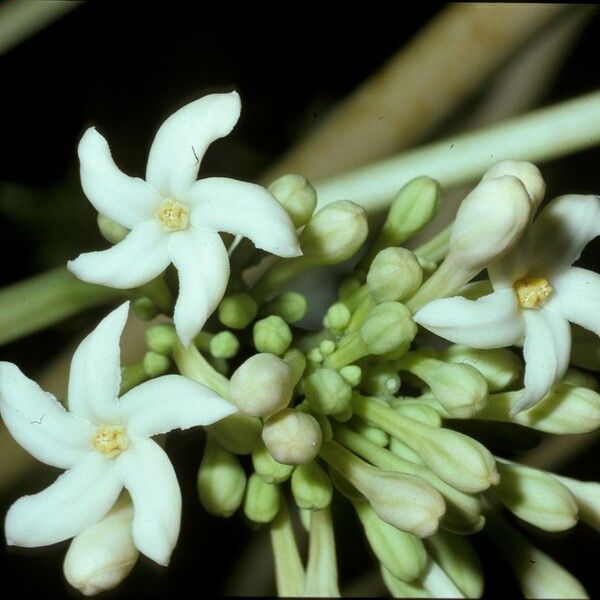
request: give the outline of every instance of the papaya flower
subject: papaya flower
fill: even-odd
[[[127,176],[114,164],[107,141],[93,126],[85,132],[78,146],[81,180],[84,193],[98,212],[130,230],[124,239],[108,250],[85,253],[68,263],[68,269],[84,281],[121,289],[138,287],[158,276],[172,263],[179,272],[179,293],[174,312],[174,323],[182,343],[187,347],[223,297],[229,277],[228,253],[218,232],[225,232],[250,238],[258,248],[283,257],[293,257],[301,254],[294,226],[287,212],[272,194],[259,185],[221,177],[213,177],[197,180],[201,160],[210,143],[229,134],[239,118],[241,107],[239,95],[234,92],[227,94],[211,94],[189,103],[166,119],[156,134],[149,153],[145,180]]]
[[[600,313],[597,308],[600,297],[600,274],[572,266],[588,243],[600,234],[600,197],[593,195],[572,195],[559,196],[548,204],[534,222],[529,232],[508,255],[487,268],[493,292],[476,300],[470,300],[459,296],[434,300],[417,311],[413,319],[425,328],[450,341],[476,348],[495,348],[522,344],[525,363],[524,390],[511,409],[513,415],[536,405],[565,374],[569,364],[571,347],[570,321],[600,335]]]
[[[27,377],[12,363],[0,362],[0,413],[7,428],[18,443],[37,459],[49,465],[67,470],[52,485],[37,494],[20,498],[9,508],[5,522],[5,535],[9,545],[32,547],[49,545],[74,537],[102,520],[126,488],[133,502],[132,534],[135,548],[161,565],[167,565],[179,534],[181,510],[181,494],[174,470],[167,455],[151,437],[175,429],[210,424],[235,412],[235,407],[205,386],[179,375],[166,375],[143,383],[118,398],[121,377],[119,341],[128,315],[128,302],[109,314],[78,346],[71,363],[68,390],[68,411],[52,396]]]

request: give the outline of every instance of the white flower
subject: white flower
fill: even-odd
[[[73,537],[100,521],[112,507],[125,486],[134,504],[133,537],[136,548],[159,564],[167,565],[179,534],[181,505],[181,494],[173,467],[164,451],[149,437],[175,429],[210,424],[235,412],[235,407],[204,386],[178,375],[165,375],[137,386],[118,399],[120,380],[120,362],[119,339],[127,319],[128,302],[111,313],[81,342],[72,359],[68,391],[68,411],[50,394],[42,390],[12,363],[0,362],[0,413],[8,429],[19,444],[44,463],[67,470],[50,487],[35,495],[22,497],[11,506],[6,516],[5,531],[8,544],[29,547],[49,545]]]
[[[78,149],[81,166],[81,179],[84,192],[97,211],[130,230],[125,239],[108,250],[83,254],[67,265],[76,276],[85,281],[123,289],[140,286],[162,273],[172,261],[178,271],[180,289],[174,313],[174,321],[180,338],[187,347],[217,306],[225,291],[229,275],[228,255],[218,231],[249,237],[257,247],[286,258],[301,255],[292,219],[273,195],[258,185],[221,177],[206,178],[196,181],[201,160],[210,143],[230,133],[239,118],[241,107],[238,93],[227,94],[211,94],[188,104],[169,117],[158,130],[150,150],[146,172],[146,181],[124,175],[114,163],[106,140],[92,127],[85,132]]]
[[[532,226],[531,233],[503,259],[487,268],[494,292],[474,301],[459,296],[431,301],[415,314],[414,320],[431,331],[451,341],[476,348],[495,348],[523,343],[524,358],[526,363],[523,393],[512,408],[512,414],[532,407],[562,378],[569,364],[571,345],[570,321],[600,335],[600,276],[591,271],[571,266],[579,257],[586,244],[600,234],[600,200],[599,196],[567,195],[555,199],[543,210]]]

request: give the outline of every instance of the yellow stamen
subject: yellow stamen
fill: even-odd
[[[189,208],[184,204],[171,199],[167,199],[161,204],[156,213],[156,216],[159,220],[163,228],[167,231],[177,231],[186,229],[189,225]]]
[[[513,287],[517,295],[519,305],[523,308],[536,309],[541,307],[553,290],[547,279],[539,277],[525,278],[514,283]]]
[[[99,428],[92,439],[92,444],[94,448],[109,457],[115,457],[128,447],[128,440],[125,428],[121,426],[107,425]]]

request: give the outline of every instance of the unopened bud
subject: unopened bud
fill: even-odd
[[[224,297],[221,301],[218,310],[218,316],[221,323],[226,326],[233,329],[243,329],[255,318],[258,308],[256,303],[252,297],[246,293],[242,292]]]
[[[261,308],[261,314],[274,315],[281,317],[285,322],[290,324],[298,321],[304,317],[308,309],[308,302],[304,296],[295,292],[284,292],[283,294],[268,302]]]
[[[124,495],[105,517],[73,538],[64,559],[63,572],[69,584],[87,596],[93,595],[112,589],[121,583],[133,568],[139,556],[139,552],[134,544],[132,532],[133,506],[129,497]]]
[[[142,363],[145,373],[150,377],[156,377],[162,375],[168,371],[171,362],[168,356],[151,351],[145,353]]]
[[[283,464],[296,465],[308,463],[316,457],[320,449],[322,441],[322,433],[319,424],[315,418],[308,414],[294,409],[284,409],[273,415],[267,420],[263,428],[262,437],[267,448],[275,460]]]
[[[299,228],[308,223],[314,211],[317,201],[317,195],[315,189],[305,177],[298,175],[289,174],[278,178],[269,185],[268,189],[284,207],[290,216],[295,227]]]
[[[565,486],[573,495],[577,503],[579,512],[579,518],[586,523],[598,531],[600,531],[600,483],[593,481],[587,482],[553,474],[551,475]]]
[[[159,324],[148,328],[145,333],[145,339],[148,349],[161,354],[169,355],[172,351],[173,345],[177,339],[177,335],[175,329],[172,325],[164,324]]]
[[[417,326],[412,320],[410,313],[405,306],[397,302],[385,302],[374,308],[369,314],[360,330],[360,336],[371,354],[383,354],[394,350],[406,342],[412,342],[417,332]]]
[[[97,219],[97,225],[102,236],[110,243],[114,245],[120,242],[126,237],[130,230],[98,212]]]
[[[261,476],[267,483],[280,483],[288,479],[293,470],[293,466],[279,463],[273,458],[264,444],[260,444],[252,453],[252,460],[253,466],[257,474]]]
[[[292,340],[292,333],[288,325],[281,317],[273,315],[256,322],[253,328],[253,339],[256,349],[260,352],[265,352],[274,354],[279,356],[283,355],[290,345]]]
[[[422,458],[413,450],[402,441],[390,435],[389,444],[389,450],[399,457],[407,461],[417,464],[423,465],[425,464]]]
[[[277,484],[268,483],[261,478],[258,474],[254,473],[249,477],[244,502],[244,512],[248,519],[257,523],[269,523],[274,519],[279,509],[281,501],[281,491]]]
[[[364,369],[362,380],[360,383],[360,389],[370,396],[376,396],[380,398],[384,398],[389,396],[393,396],[400,388],[400,378],[394,369],[392,369],[389,365],[383,364]]]
[[[292,389],[296,386],[302,377],[306,367],[307,361],[306,357],[302,351],[296,348],[292,348],[285,353],[282,358],[286,364],[290,367],[292,375]]]
[[[236,355],[239,349],[239,342],[236,336],[229,331],[223,331],[216,334],[210,341],[210,346],[209,344],[210,351],[213,357],[226,359],[231,358]]]
[[[229,389],[232,401],[237,405],[241,412],[251,416],[264,417],[274,414],[287,406],[291,399],[293,389],[292,384],[292,372],[288,365],[278,357],[267,353],[261,353],[252,356],[239,366],[231,377]]]
[[[482,181],[507,175],[515,177],[521,181],[528,193],[534,211],[538,208],[542,201],[546,190],[546,186],[539,169],[533,164],[526,161],[506,160],[502,160],[490,168],[482,177]]]
[[[340,375],[349,383],[351,387],[355,387],[359,385],[362,379],[362,369],[357,365],[349,365],[344,367],[339,370]]]
[[[420,422],[432,427],[441,427],[442,423],[442,419],[440,415],[435,409],[430,406],[416,402],[411,402],[409,398],[408,400],[400,400],[392,405],[398,413],[409,418]]]
[[[427,598],[431,596],[419,581],[408,582],[396,577],[385,567],[383,563],[380,563],[380,570],[383,581],[392,598]]]
[[[351,313],[348,307],[343,302],[336,302],[328,309],[324,319],[324,326],[334,334],[338,334],[342,333],[349,323],[351,318]]]
[[[324,368],[316,371],[305,379],[304,386],[306,397],[313,410],[326,415],[339,413],[347,409],[350,404],[352,392],[351,386],[336,370],[329,368]]]
[[[295,468],[291,480],[291,486],[294,499],[298,507],[305,509],[316,510],[320,510],[325,508],[330,505],[332,499],[333,491],[331,482],[325,471],[319,466],[317,462],[313,461],[312,462],[300,465]]]
[[[200,501],[204,508],[211,514],[222,517],[229,517],[238,509],[242,502],[246,485],[246,476],[244,470],[235,456],[223,448],[208,435],[203,457],[199,469],[197,479],[198,492]]]
[[[134,313],[139,319],[144,321],[148,321],[156,317],[159,311],[152,299],[147,296],[142,296],[133,301],[132,309]]]
[[[367,274],[367,285],[372,296],[379,302],[398,301],[415,293],[423,281],[423,272],[415,255],[410,251],[403,248],[392,247],[381,250],[375,257]]]

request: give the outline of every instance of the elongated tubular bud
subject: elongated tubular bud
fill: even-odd
[[[258,523],[267,523],[273,520],[277,514],[279,510],[281,502],[281,491],[277,484],[267,483],[258,474],[253,473],[248,480],[244,502],[244,514],[252,521]]]
[[[291,480],[291,486],[294,499],[298,507],[311,510],[321,510],[330,505],[332,498],[333,490],[331,482],[325,471],[319,465],[316,461],[297,466],[294,470]]]
[[[252,463],[256,473],[264,480],[268,483],[280,483],[288,479],[292,472],[293,466],[289,465],[285,465],[278,462],[272,457],[264,444],[260,444],[252,453]]]
[[[598,531],[600,531],[600,483],[593,481],[582,481],[554,474],[551,475],[565,486],[573,494],[578,506],[580,519]]]

